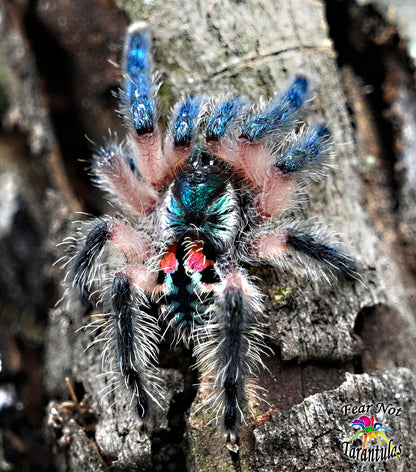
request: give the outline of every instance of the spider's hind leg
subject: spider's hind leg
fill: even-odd
[[[197,330],[196,337],[198,341],[195,348],[198,364],[202,371],[203,383],[208,378],[212,378],[212,393],[203,403],[214,409],[218,416],[222,416],[222,422],[224,438],[228,443],[235,444],[238,438],[238,433],[240,425],[244,418],[243,410],[247,403],[247,388],[256,368],[263,363],[260,356],[264,348],[263,335],[259,329],[257,318],[262,309],[261,295],[256,287],[240,272],[234,271],[217,288],[216,298],[209,322]]]
[[[67,278],[78,291],[84,301],[88,300],[95,290],[99,290],[105,282],[108,270],[108,258],[114,264],[118,264],[125,259],[137,262],[142,262],[152,255],[150,236],[143,231],[138,231],[122,220],[110,217],[102,217],[81,223],[74,235],[66,240],[68,254],[65,258],[64,267],[68,269]]]
[[[104,341],[103,358],[103,366],[113,373],[119,384],[123,383],[135,402],[137,412],[145,427],[151,426],[151,404],[157,395],[158,385],[154,366],[157,362],[157,358],[159,335],[156,316],[151,312],[149,300],[157,282],[157,274],[146,266],[146,261],[154,255],[150,237],[145,231],[137,230],[123,220],[110,217],[105,217],[82,223],[75,236],[68,241],[68,280],[85,300],[91,300],[103,314],[91,326],[103,328],[91,344]]]
[[[330,282],[333,278],[360,279],[359,269],[354,260],[343,252],[341,248],[335,246],[328,236],[319,228],[307,228],[303,229],[301,223],[259,232],[251,241],[249,253],[253,260],[271,264],[283,270],[294,267],[304,271],[314,280],[324,279]]]
[[[114,329],[115,339],[107,338],[106,349],[107,355],[111,357],[121,375],[127,390],[133,394],[137,413],[143,422],[144,427],[151,427],[152,423],[151,413],[152,409],[151,403],[157,393],[158,382],[153,365],[157,360],[157,348],[158,336],[154,318],[147,313],[148,306],[146,294],[140,287],[145,272],[143,268],[131,265],[115,275],[111,290],[111,302],[110,325]]]

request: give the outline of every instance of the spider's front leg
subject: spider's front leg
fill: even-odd
[[[152,73],[151,35],[145,22],[138,22],[132,24],[127,31],[122,62],[122,69],[124,76],[123,88],[120,94],[122,105],[121,113],[125,118],[129,131],[129,140],[134,156],[134,166],[146,182],[156,189],[163,187],[166,171],[166,164],[163,157],[161,133],[158,126],[158,118],[156,102],[156,94],[157,90]]]
[[[175,108],[172,119],[172,123],[163,150],[162,145],[161,132],[158,125],[157,103],[156,96],[157,88],[152,71],[151,36],[146,23],[140,22],[130,25],[126,36],[122,67],[125,78],[122,91],[120,95],[122,102],[122,113],[125,117],[127,125],[130,130],[129,141],[134,156],[131,162],[138,174],[156,190],[161,189],[171,182],[177,170],[189,155],[200,116],[202,101],[199,97],[186,97]]]
[[[203,101],[201,97],[191,97],[185,97],[175,106],[164,146],[164,152],[168,173],[168,177],[171,181],[176,172],[189,156],[192,150],[203,108]]]
[[[127,143],[120,144],[111,140],[94,155],[92,170],[93,179],[100,188],[107,193],[111,200],[123,210],[137,215],[148,215],[154,210],[159,201],[158,191],[170,182],[178,169],[189,155],[199,120],[202,102],[200,98],[189,97],[182,100],[176,107],[163,152],[161,134],[158,124],[156,93],[157,89],[152,72],[151,37],[146,24],[140,22],[132,24],[127,32],[122,63],[124,81],[120,96],[122,105],[121,110],[129,130]]]
[[[261,355],[265,347],[263,343],[263,335],[259,328],[258,317],[262,310],[261,294],[242,271],[234,270],[217,286],[209,321],[197,331],[196,336],[197,342],[195,350],[204,383],[208,378],[212,379],[211,387],[213,391],[203,403],[214,410],[217,417],[221,415],[225,441],[234,445],[237,441],[240,425],[244,418],[242,409],[248,404],[247,387],[252,379],[254,370],[262,364]]]
[[[93,343],[104,341],[103,358],[104,362],[110,372],[118,372],[125,386],[135,399],[138,415],[148,427],[151,423],[150,415],[151,411],[150,398],[155,397],[157,386],[154,364],[157,360],[157,345],[159,338],[156,320],[149,310],[149,300],[152,292],[156,285],[156,274],[147,268],[145,261],[153,255],[150,236],[145,232],[136,230],[126,222],[115,218],[105,217],[82,224],[75,236],[69,240],[68,278],[83,297],[90,300],[99,308],[104,310],[105,323],[99,320],[102,331]]]
[[[282,94],[270,102],[264,111],[240,124],[241,117],[247,110],[247,104],[239,98],[229,99],[217,106],[208,122],[206,138],[208,146],[234,169],[253,189],[256,195],[256,205],[261,216],[266,217],[277,217],[288,207],[295,187],[295,180],[300,177],[309,176],[315,177],[323,174],[322,162],[329,153],[330,134],[326,126],[318,125],[307,130],[303,129],[293,140],[293,135],[289,135],[290,139],[285,138],[284,134],[291,125],[296,130],[296,121],[303,109],[309,94],[309,81],[301,76],[297,76]]]

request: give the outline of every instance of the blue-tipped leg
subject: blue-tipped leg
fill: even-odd
[[[187,97],[178,106],[174,119],[173,137],[175,146],[186,146],[190,145],[198,124],[198,118],[203,100],[199,97]]]
[[[253,141],[261,139],[283,126],[288,125],[296,119],[300,110],[307,99],[309,94],[309,82],[304,76],[296,76],[284,93],[271,102],[265,113],[254,117],[242,128],[240,136]]]
[[[246,102],[240,98],[235,97],[225,101],[219,105],[209,120],[206,129],[206,139],[209,141],[219,140],[225,133],[229,124],[239,116],[240,116],[246,106]]]
[[[320,125],[312,128],[301,138],[284,154],[276,161],[276,166],[282,171],[286,173],[296,172],[318,160],[320,158],[326,156],[329,146],[328,146],[331,136],[328,128],[324,125]]]
[[[138,135],[152,132],[155,126],[154,111],[155,107],[152,88],[153,86],[152,79],[151,42],[151,35],[145,23],[135,23],[128,29],[125,44],[123,67],[125,76],[124,85],[124,93],[123,98],[131,117],[132,124]]]

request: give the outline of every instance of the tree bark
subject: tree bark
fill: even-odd
[[[416,450],[415,363],[416,330],[413,305],[415,296],[414,163],[415,125],[413,105],[415,84],[407,69],[405,48],[397,42],[397,31],[370,7],[361,8],[347,2],[322,2],[317,0],[196,3],[185,0],[139,2],[127,0],[55,1],[38,0],[35,5],[8,1],[1,4],[4,62],[1,87],[4,92],[4,127],[17,130],[5,156],[28,155],[33,159],[2,157],[3,172],[13,183],[8,187],[14,215],[24,207],[34,224],[20,232],[36,235],[36,247],[41,248],[39,277],[54,289],[35,288],[43,293],[38,311],[63,295],[61,270],[50,265],[63,254],[54,246],[72,231],[75,211],[109,212],[103,198],[91,188],[79,159],[88,161],[91,148],[84,136],[100,144],[109,127],[123,135],[112,95],[120,77],[117,69],[105,60],[118,61],[124,30],[130,21],[146,19],[153,30],[156,66],[163,76],[160,97],[162,122],[183,92],[217,96],[232,90],[257,100],[280,90],[291,76],[299,71],[311,78],[315,88],[308,121],[326,120],[333,134],[334,164],[325,180],[310,187],[296,214],[303,219],[313,218],[340,234],[340,240],[361,266],[362,281],[317,285],[300,274],[281,274],[268,267],[252,269],[266,297],[265,321],[273,354],[264,360],[269,370],[260,372],[257,383],[265,389],[261,400],[252,399],[237,451],[229,451],[206,410],[198,409],[205,393],[196,391],[192,357],[187,349],[162,345],[161,374],[166,383],[165,404],[150,438],[141,434],[129,403],[117,390],[113,399],[102,395],[109,382],[102,373],[100,348],[86,349],[93,337],[90,331],[81,329],[89,322],[90,310],[74,298],[50,310],[45,346],[44,387],[49,400],[45,429],[55,453],[57,470],[119,470],[258,471],[331,469],[338,471],[367,470],[368,464],[353,456],[348,441],[358,430],[349,428],[365,409],[393,433],[385,433],[395,446],[402,445],[399,459],[375,460],[373,471],[412,470]],[[367,69],[357,58],[363,50],[381,54],[378,60],[382,76],[369,94]],[[329,28],[326,14],[335,27],[345,18],[355,20],[344,45]],[[14,306],[18,313],[35,303],[30,293],[5,297],[5,306]],[[16,218],[12,217],[1,236],[6,245],[13,247]],[[3,259],[16,274],[21,264],[4,251]],[[2,283],[9,294],[12,284],[7,276]],[[26,141],[27,150],[17,146],[15,141]],[[23,238],[21,245],[27,249],[31,242]],[[31,256],[19,249],[26,260]]]

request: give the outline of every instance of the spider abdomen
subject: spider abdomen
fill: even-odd
[[[218,282],[219,278],[214,269],[215,261],[207,258],[204,252],[204,242],[200,240],[195,240],[185,237],[179,242],[171,245],[161,261],[158,281],[163,295],[163,300],[161,304],[161,311],[173,324],[189,331],[194,325],[202,323],[205,310],[205,301],[211,295],[213,283]]]

